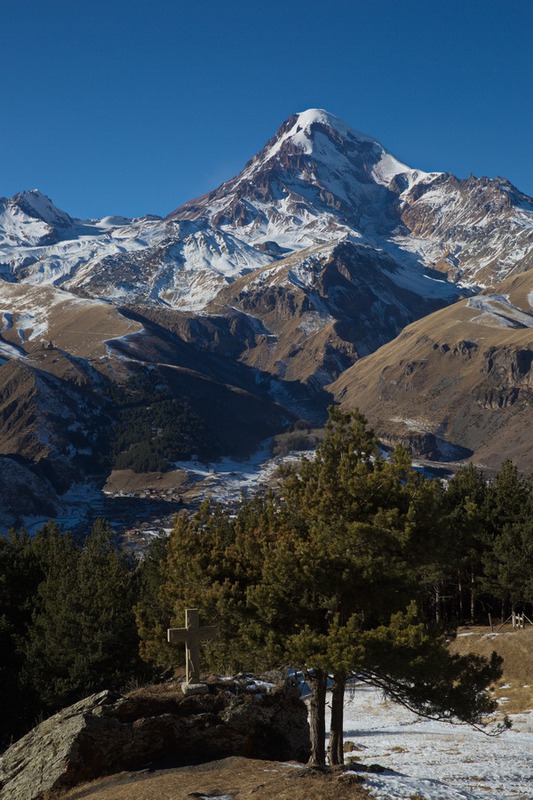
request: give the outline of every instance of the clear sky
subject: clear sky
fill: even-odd
[[[261,3],[231,0],[0,0],[0,196],[10,196],[25,189],[38,188],[72,216],[165,214],[236,174],[290,114],[311,107],[326,108],[360,131],[375,137],[404,163],[426,170],[450,171],[459,176],[502,175],[533,196],[533,0],[267,0]]]

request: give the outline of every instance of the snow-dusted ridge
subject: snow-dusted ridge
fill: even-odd
[[[474,321],[481,321],[485,324],[491,324],[509,328],[533,328],[533,314],[525,311],[511,303],[508,295],[488,294],[483,294],[472,298],[467,301],[467,306],[473,308],[480,310],[482,313],[478,319],[474,318]]]

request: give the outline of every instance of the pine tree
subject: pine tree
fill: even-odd
[[[332,410],[324,439],[313,461],[303,461],[297,470],[288,471],[280,489],[285,501],[279,512],[280,534],[265,555],[262,579],[249,596],[271,627],[283,633],[288,662],[303,670],[316,696],[311,705],[313,760],[323,764],[324,692],[326,675],[333,679],[330,754],[331,763],[342,763],[343,696],[346,680],[355,673],[378,685],[418,711],[452,714],[479,722],[482,714],[493,706],[483,694],[468,695],[472,684],[486,685],[486,679],[497,676],[498,664],[459,663],[446,656],[442,632],[424,623],[409,600],[420,596],[421,571],[438,568],[444,576],[445,551],[439,521],[442,514],[442,488],[412,471],[405,452],[399,449],[389,462],[379,457],[374,438],[361,415]],[[455,683],[454,692],[444,692],[446,674]],[[440,673],[431,674],[436,662],[440,663]],[[386,649],[375,645],[387,639]]]
[[[168,625],[182,627],[185,608],[199,608],[202,619],[218,626],[217,638],[204,647],[204,662],[207,667],[218,670],[248,670],[267,666],[263,632],[259,633],[262,627],[247,599],[247,592],[259,579],[263,562],[263,552],[271,527],[269,519],[273,512],[271,500],[258,498],[245,503],[241,512],[234,518],[218,507],[205,502],[194,516],[178,515],[174,528],[163,550],[163,559],[158,556],[142,570],[150,584],[145,583],[135,610],[141,638],[141,655],[151,663],[166,668],[183,662],[183,649],[167,644],[166,632]]]
[[[36,688],[45,711],[54,711],[90,693],[106,688],[119,688],[140,668],[137,654],[138,640],[133,612],[134,599],[134,568],[116,549],[108,524],[97,521],[83,547],[78,546],[71,535],[50,524],[37,535],[35,545],[44,568],[44,579],[39,587],[36,607],[25,647],[26,657],[25,675],[26,685]]]
[[[23,645],[28,627],[31,623],[34,598],[39,584],[42,579],[42,574],[39,563],[32,549],[32,540],[25,531],[18,532],[11,529],[7,537],[0,537],[0,748],[12,738],[22,734],[39,710],[38,698],[32,689],[22,685],[20,680],[24,662]]]
[[[457,574],[457,617],[464,621],[467,616],[473,623],[476,617],[476,599],[481,587],[483,553],[486,547],[485,526],[487,499],[487,484],[481,471],[471,464],[458,470],[449,482],[445,496],[446,514],[446,524],[453,536],[448,538],[453,563],[450,568]],[[463,595],[467,586],[469,596],[468,613],[464,604]]]
[[[206,653],[208,665],[218,670],[226,668],[290,667],[302,670],[312,689],[311,720],[314,762],[325,764],[324,748],[326,680],[333,680],[330,761],[340,763],[343,757],[343,701],[345,682],[356,674],[417,711],[478,722],[493,706],[482,689],[499,675],[498,661],[452,658],[446,649],[443,629],[422,619],[415,601],[423,597],[433,571],[445,578],[446,543],[443,539],[443,488],[411,470],[408,456],[400,447],[387,462],[379,454],[375,437],[360,414],[331,410],[325,436],[312,461],[304,459],[296,469],[285,470],[278,495],[245,503],[236,519],[206,503],[194,517],[180,516],[171,535],[161,569],[157,620],[144,609],[137,610],[148,623],[143,632],[143,651],[159,664],[178,664],[183,655],[172,652],[164,634],[168,624],[183,625],[183,611],[187,606],[200,608],[203,621],[218,624],[219,636]]]
[[[484,588],[500,599],[502,622],[510,610],[515,610],[518,605],[533,602],[531,574],[533,566],[533,481],[522,476],[510,461],[505,461],[494,479],[488,484],[485,506],[485,550],[483,559],[484,569]]]
[[[24,646],[25,658],[23,677],[26,686],[38,692],[42,708],[58,708],[64,693],[69,698],[66,688],[70,682],[69,665],[66,661],[66,654],[72,652],[72,638],[75,633],[78,608],[74,580],[77,553],[71,534],[65,533],[54,523],[49,523],[36,534],[33,546],[43,573],[43,578],[39,586],[32,619]]]
[[[137,580],[138,590],[136,603],[134,610],[138,634],[140,642],[139,651],[141,658],[147,663],[154,665],[160,664],[162,655],[162,663],[167,664],[168,649],[165,645],[169,613],[164,603],[162,595],[163,572],[168,546],[168,539],[161,535],[154,540],[141,562],[138,569]]]
[[[107,522],[98,519],[79,555],[77,581],[77,590],[82,611],[79,622],[80,643],[79,652],[84,662],[85,685],[95,691],[101,688],[119,688],[139,670],[138,637],[133,609],[136,598],[136,564],[118,550],[112,530]]]

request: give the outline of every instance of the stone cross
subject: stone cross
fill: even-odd
[[[167,631],[168,642],[173,644],[178,643],[185,643],[186,649],[186,683],[198,683],[200,676],[200,641],[216,638],[217,630],[216,626],[208,626],[200,627],[199,622],[199,613],[198,609],[186,609],[185,614],[185,628],[169,628]]]

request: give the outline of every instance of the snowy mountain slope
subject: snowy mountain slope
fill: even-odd
[[[513,274],[533,267],[533,200],[520,192],[504,179],[470,178],[460,181],[452,175],[440,175],[429,181],[424,180],[400,195],[402,221],[409,227],[409,237],[402,235],[392,237],[400,247],[418,254],[430,265],[462,283],[488,285],[502,280]]]
[[[74,221],[65,213],[56,208],[49,199],[36,190],[30,190],[17,195],[10,199],[0,198],[0,244],[8,250],[13,247],[53,244],[59,239],[58,229],[70,228]]]
[[[387,232],[397,219],[392,208],[397,196],[386,187],[397,174],[404,175],[409,187],[428,175],[408,168],[393,157],[376,141],[351,129],[337,117],[317,108],[290,116],[261,151],[248,162],[241,174],[212,192],[182,206],[171,214],[171,218],[206,218],[225,229],[238,230],[241,237],[254,243],[265,243],[272,240],[293,250],[334,239],[349,232],[360,235]]]
[[[473,178],[461,182],[450,175],[413,170],[400,162],[373,139],[355,131],[333,115],[315,108],[290,117],[259,153],[250,160],[239,175],[203,197],[183,205],[163,220],[149,216],[134,220],[117,217],[86,221],[76,220],[54,206],[48,198],[34,190],[0,202],[0,276],[11,281],[60,285],[73,291],[125,304],[144,300],[183,310],[201,311],[217,292],[235,279],[295,252],[348,238],[387,253],[410,274],[410,283],[424,274],[425,267],[440,269],[443,278],[470,284],[488,282],[529,266],[533,247],[533,201],[504,181]]]
[[[35,190],[7,201],[0,201],[0,276],[3,280],[32,284],[61,286],[79,293],[123,303],[131,303],[141,299],[185,309],[201,309],[220,287],[234,276],[269,263],[273,257],[254,248],[230,234],[211,227],[203,222],[179,222],[150,217],[133,220],[117,217],[108,217],[101,220],[74,220],[54,206],[48,198]],[[20,199],[28,196],[33,205],[32,216],[21,208],[29,209],[29,203]]]
[[[212,297],[235,276],[263,266],[273,260],[270,256],[253,248],[230,234],[214,229],[202,222],[195,223],[167,221],[146,226],[140,238],[138,234],[139,226],[132,226],[128,240],[123,239],[120,248],[106,254],[97,252],[62,285],[70,290],[108,299],[125,304],[150,301],[154,303],[184,310],[201,310]],[[110,238],[117,240],[116,230]]]

